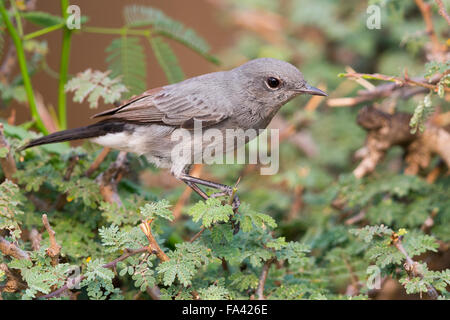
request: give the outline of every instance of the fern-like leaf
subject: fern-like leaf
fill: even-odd
[[[162,68],[167,78],[169,83],[174,83],[182,81],[184,78],[184,74],[179,64],[176,56],[168,44],[159,37],[155,37],[150,39],[150,43],[153,51],[159,64]]]
[[[124,37],[118,38],[113,40],[106,50],[109,55],[106,60],[109,68],[112,72],[110,77],[122,76],[122,81],[129,90],[128,96],[139,94],[146,90],[146,61],[143,46],[139,43],[139,38],[122,36]]]
[[[91,108],[97,108],[99,99],[102,97],[105,103],[113,103],[120,100],[122,93],[126,92],[127,88],[121,83],[117,77],[112,79],[108,77],[109,72],[92,71],[88,68],[85,72],[80,73],[66,84],[65,91],[68,92],[75,92],[73,101],[81,103],[86,97]]]
[[[125,7],[124,12],[125,19],[128,25],[134,27],[138,27],[151,26],[153,32],[173,39],[181,43],[203,56],[210,61],[217,64],[218,60],[209,54],[209,46],[204,39],[197,35],[195,31],[189,28],[187,28],[181,23],[172,19],[164,14],[162,11],[146,6],[140,6],[134,5]]]

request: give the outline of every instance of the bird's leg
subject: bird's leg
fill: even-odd
[[[184,182],[193,190],[205,200],[208,199],[208,195],[195,184],[191,182],[183,180],[182,181]]]
[[[222,194],[222,193],[230,196],[234,196],[232,202],[234,211],[239,207],[240,203],[239,198],[235,194],[233,195],[233,188],[229,186],[222,184],[213,182],[184,174],[179,178],[183,181],[201,196],[205,199],[209,198],[197,185],[197,184],[216,189],[221,191],[221,193],[214,194],[213,196],[218,196]]]

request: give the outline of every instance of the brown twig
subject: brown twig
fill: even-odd
[[[439,211],[439,210],[435,208],[435,209],[432,210],[430,214],[425,220],[420,229],[421,229],[421,231],[425,233],[429,233],[434,224],[434,220],[437,215]]]
[[[4,255],[11,256],[17,259],[25,259],[29,260],[30,259],[29,254],[25,251],[21,249],[15,244],[8,241],[1,236],[0,237],[0,250]]]
[[[263,265],[261,274],[259,278],[258,286],[256,290],[256,295],[258,300],[265,300],[264,291],[264,289],[269,270],[271,265],[275,260],[273,259],[269,259]]]
[[[415,0],[416,5],[419,7],[425,23],[427,33],[430,38],[432,45],[432,51],[434,55],[439,53],[442,52],[442,47],[436,35],[433,24],[432,18],[431,5],[427,3],[422,0]]]
[[[106,202],[112,203],[116,203],[120,207],[123,205],[117,191],[117,185],[121,179],[126,170],[126,157],[127,153],[123,151],[118,154],[118,155],[116,160],[111,164],[107,170],[99,175],[96,180],[100,187],[100,192]]]
[[[395,232],[393,235],[393,243],[396,248],[405,256],[406,261],[404,265],[405,270],[406,272],[414,277],[418,277],[422,279],[423,278],[423,274],[420,269],[420,264],[412,259],[408,254],[402,244],[401,239]],[[438,298],[438,294],[436,290],[432,285],[428,284],[427,285],[427,292],[431,299],[436,299]]]
[[[40,249],[41,245],[42,237],[38,230],[36,228],[32,228],[30,232],[29,233],[29,239],[31,243],[31,246],[34,251],[38,251]]]
[[[59,261],[59,257],[61,249],[61,246],[57,243],[55,235],[56,234],[54,230],[52,229],[50,225],[46,214],[42,214],[42,220],[43,224],[49,235],[50,245],[50,246],[46,251],[46,252],[51,259],[51,263],[53,267],[57,265]]]
[[[8,152],[5,158],[0,158],[0,165],[6,178],[11,181],[16,182],[16,179],[14,178],[13,177],[17,170],[16,164],[13,156],[11,152],[9,144],[6,139],[4,135],[4,128],[2,123],[0,123],[0,148],[5,148],[9,151]]]
[[[159,287],[155,285],[155,286],[151,288],[147,288],[146,291],[150,297],[154,300],[160,300],[161,294],[160,288]]]
[[[109,153],[111,149],[107,147],[104,147],[100,153],[88,169],[85,173],[86,177],[90,177],[93,172],[96,171],[101,164]]]
[[[356,275],[353,267],[343,254],[342,253],[341,257],[350,275],[351,284],[347,287],[347,295],[355,296],[359,294],[361,288],[361,284],[357,275]]]
[[[450,133],[443,128],[436,127],[430,120],[426,125],[423,133],[411,134],[409,126],[411,115],[406,113],[396,113],[391,115],[381,111],[373,107],[364,107],[359,111],[357,121],[359,125],[368,131],[362,160],[353,172],[356,178],[360,178],[374,171],[377,165],[385,155],[390,148],[398,145],[405,149],[406,153],[405,160],[407,164],[405,171],[406,174],[417,174],[420,168],[426,168],[430,164],[433,154],[438,154],[450,169],[450,150],[448,147],[450,144]]]
[[[346,225],[352,225],[361,221],[365,219],[366,214],[366,210],[361,210],[359,213],[347,219],[345,222]]]
[[[441,16],[446,20],[449,26],[450,26],[450,17],[446,10],[445,11],[445,7],[442,1],[443,0],[435,0],[436,4],[437,4],[439,9],[438,11]]]
[[[140,225],[140,227],[143,232],[146,236],[149,242],[149,246],[148,249],[150,253],[156,254],[156,255],[162,262],[169,261],[169,258],[159,246],[153,235],[151,231],[151,222],[154,220],[151,220],[147,221],[143,221]]]
[[[404,78],[399,77],[395,76],[391,76],[378,73],[371,74],[365,73],[355,73],[346,73],[341,76],[349,78],[361,79],[366,79],[379,80],[393,82],[397,85],[402,86],[410,86],[421,87],[432,90],[432,91],[437,92],[438,90],[438,86],[430,83],[426,81],[426,79],[422,82],[421,80],[417,80],[405,76]],[[450,92],[450,88],[444,87],[445,92]]]
[[[201,236],[201,235],[206,229],[205,227],[201,227],[203,228],[193,236],[189,241],[191,243],[192,243]]]
[[[289,223],[289,221],[293,221],[297,216],[301,209],[303,205],[303,196],[304,188],[302,185],[298,185],[294,187],[293,198],[292,204],[286,219]]]

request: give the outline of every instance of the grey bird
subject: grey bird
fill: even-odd
[[[169,167],[173,175],[184,182],[205,199],[209,198],[199,185],[217,189],[225,194],[232,195],[232,187],[193,177],[188,174],[192,161],[173,160],[171,154],[176,142],[170,137],[178,130],[191,130],[196,122],[201,122],[202,128],[214,128],[223,131],[227,129],[265,129],[281,107],[293,98],[301,94],[326,96],[326,93],[307,84],[301,72],[290,63],[270,58],[260,58],[248,62],[231,70],[206,74],[188,79],[181,82],[149,90],[138,96],[133,97],[119,106],[92,116],[101,120],[97,123],[83,127],[61,131],[33,140],[26,145],[22,149],[45,144],[81,139],[87,139],[104,146],[145,156],[151,162],[160,167]],[[240,204],[236,196],[235,207]]]

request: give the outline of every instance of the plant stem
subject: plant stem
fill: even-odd
[[[16,48],[17,53],[17,57],[23,81],[24,86],[26,93],[30,108],[31,114],[36,123],[37,128],[43,133],[48,134],[48,131],[38,113],[33,91],[27,67],[25,55],[21,39],[17,31],[10,20],[4,4],[3,0],[0,3],[0,13],[2,17],[8,31],[13,41]]]
[[[67,129],[67,108],[65,88],[65,84],[67,83],[68,74],[69,56],[70,56],[71,38],[72,32],[66,27],[64,27],[63,32],[62,48],[61,55],[60,70],[60,74],[58,90],[58,103],[59,125],[60,129],[63,130]],[[65,21],[67,20],[68,16],[67,9],[69,5],[69,0],[61,0],[61,5],[62,15]]]
[[[16,4],[14,0],[12,0],[10,1],[13,12],[16,22],[17,27],[17,31],[20,37],[24,36],[23,35],[23,29],[20,16],[16,6]]]
[[[64,27],[64,24],[60,23],[62,24],[58,24],[48,27],[44,28],[34,32],[28,34],[23,37],[24,40],[29,40],[42,35],[46,34]]]
[[[82,30],[84,32],[92,33],[107,34],[111,34],[122,35],[126,34],[131,35],[137,35],[149,37],[151,34],[150,30],[139,30],[124,28],[114,28],[94,27],[83,27]]]

